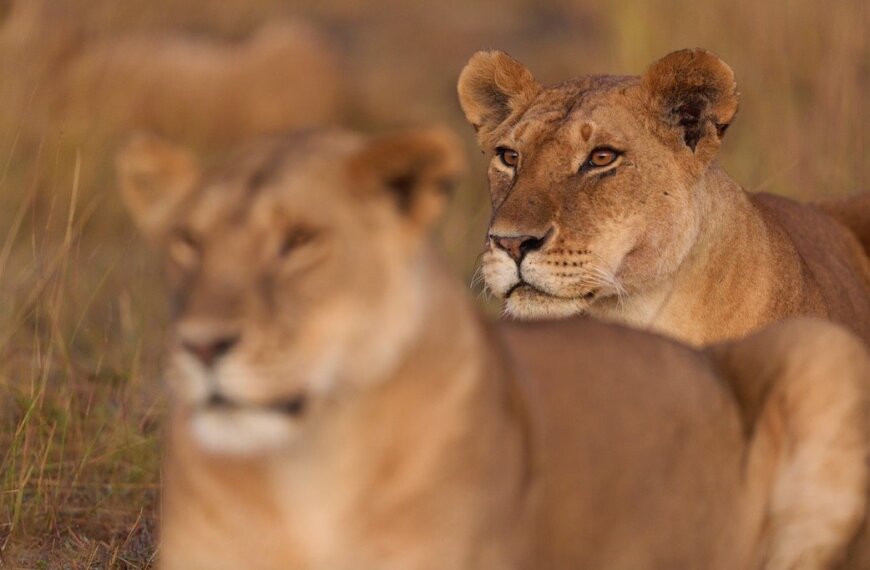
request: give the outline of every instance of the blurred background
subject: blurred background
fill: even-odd
[[[455,97],[455,81],[464,63],[477,49],[500,48],[526,63],[544,84],[588,73],[640,74],[654,59],[682,47],[708,47],[727,61],[738,75],[741,109],[725,141],[720,162],[746,189],[776,192],[806,200],[867,190],[870,168],[865,151],[870,64],[866,37],[870,4],[862,0],[709,0],[643,0],[631,2],[500,0],[381,1],[201,0],[0,0],[0,550],[0,568],[147,568],[153,564],[159,478],[159,433],[164,405],[159,386],[160,357],[166,314],[159,265],[134,233],[116,195],[112,158],[119,141],[134,128],[156,131],[197,148],[206,161],[219,161],[229,144],[256,133],[320,124],[341,124],[371,133],[402,125],[445,122],[464,135],[473,170],[457,194],[441,232],[443,251],[468,282],[489,216],[483,165]]]

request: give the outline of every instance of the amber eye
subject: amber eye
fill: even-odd
[[[588,167],[594,168],[598,168],[610,165],[618,158],[619,153],[611,148],[601,147],[593,150],[588,157],[587,162]]]
[[[519,159],[519,153],[515,150],[503,147],[498,147],[496,151],[502,163],[506,166],[513,168],[517,166]]]
[[[287,256],[295,250],[309,243],[316,238],[316,231],[306,228],[296,228],[288,233],[281,246],[280,253],[281,256]]]

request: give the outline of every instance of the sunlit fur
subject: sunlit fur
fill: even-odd
[[[518,318],[553,318],[585,313],[608,320],[661,331],[697,345],[740,336],[789,315],[811,315],[830,318],[848,326],[870,341],[870,203],[870,192],[830,205],[804,206],[780,197],[746,194],[717,164],[714,157],[736,112],[738,99],[734,73],[722,60],[704,49],[677,51],[652,64],[642,76],[587,75],[549,87],[541,86],[524,66],[501,51],[475,53],[459,78],[459,101],[489,162],[488,176],[493,212],[481,265],[488,289],[505,300],[505,312]],[[546,236],[539,248],[527,251],[519,265],[497,245],[495,237]],[[596,147],[616,149],[619,157],[603,167],[590,167],[587,160]],[[520,154],[515,168],[503,164],[496,151],[500,147],[515,150]]]

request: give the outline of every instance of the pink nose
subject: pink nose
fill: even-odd
[[[546,235],[540,238],[533,236],[526,235],[522,236],[497,236],[491,234],[489,237],[498,248],[504,250],[515,262],[520,263],[523,257],[529,252],[538,250],[542,247],[546,239]]]

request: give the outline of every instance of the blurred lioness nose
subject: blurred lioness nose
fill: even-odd
[[[235,330],[229,330],[224,327],[211,326],[203,323],[186,323],[179,326],[178,332],[179,344],[182,349],[194,356],[206,367],[212,367],[218,359],[227,355],[238,343],[241,335]]]

